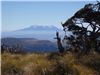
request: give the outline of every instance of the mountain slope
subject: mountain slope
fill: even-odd
[[[1,43],[7,46],[8,47],[14,48],[21,49],[27,52],[53,52],[57,51],[57,47],[56,44],[50,41],[46,40],[39,40],[32,38],[2,38],[1,41]]]
[[[22,29],[10,32],[6,32],[2,33],[2,37],[4,38],[9,37],[22,38],[34,38],[32,37],[42,40],[53,40],[53,39],[55,36],[56,31],[58,31],[62,33],[63,35],[62,31],[63,32],[62,30],[57,28],[58,27],[52,26],[40,26],[32,25],[32,26]]]

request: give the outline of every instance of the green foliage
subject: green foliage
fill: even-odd
[[[86,52],[84,53],[89,53],[92,48],[97,51],[100,52],[100,47],[99,49],[100,43],[100,2],[98,2],[94,4],[87,4],[82,8],[78,11],[70,18],[63,24],[61,25],[64,27],[64,31],[70,31],[74,34],[70,36],[72,36],[74,37],[72,40],[66,39],[69,40],[71,47],[75,47],[73,48],[76,49]],[[72,37],[68,37],[70,38]]]

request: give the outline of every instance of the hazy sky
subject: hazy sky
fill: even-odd
[[[5,31],[10,31],[19,29],[31,26],[32,25],[52,25],[56,26],[60,28],[61,26],[61,22],[64,22],[69,18],[78,10],[83,7],[85,7],[83,6],[88,3],[92,3],[94,2],[89,2],[85,1],[87,2],[82,1],[70,2],[66,1],[65,3],[64,1],[62,2],[36,2],[32,1],[28,2],[23,1],[21,2],[4,1],[3,3],[2,1],[2,30]]]

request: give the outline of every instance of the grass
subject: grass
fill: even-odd
[[[79,58],[77,58],[77,55],[72,53],[65,54],[64,56],[60,56],[56,54],[53,57],[49,58],[51,54],[49,53],[41,53],[35,54],[37,53],[27,54],[15,54],[5,53],[1,55],[1,71],[2,75],[99,75],[100,73],[100,54],[96,53],[91,53],[87,55],[82,56]],[[96,62],[93,62],[94,61]]]

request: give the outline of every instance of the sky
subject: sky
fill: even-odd
[[[86,1],[59,1],[61,2],[57,1],[47,1],[49,2],[45,1],[26,1],[28,2],[24,1],[2,1],[2,8],[1,6],[2,13],[1,11],[2,15],[2,31],[12,31],[28,27],[32,25],[41,25],[48,26],[53,25],[59,28],[62,28],[61,23],[62,22],[64,23],[67,19],[74,15],[75,11],[76,12],[83,7],[84,7],[84,5],[88,3],[92,3],[94,2]]]

